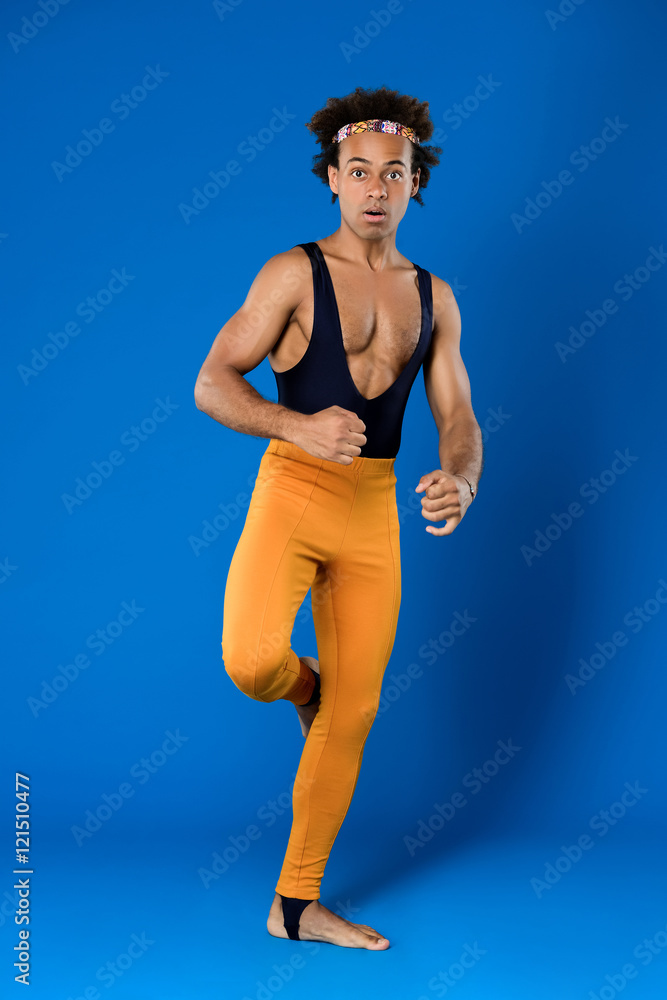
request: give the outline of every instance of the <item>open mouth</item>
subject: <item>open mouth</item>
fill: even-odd
[[[363,214],[367,219],[378,220],[378,221],[385,218],[385,214],[383,211],[375,209],[366,210]]]

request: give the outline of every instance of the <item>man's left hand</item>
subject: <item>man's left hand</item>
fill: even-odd
[[[428,520],[436,522],[446,521],[443,527],[429,526],[424,530],[434,535],[450,535],[461,521],[472,500],[469,486],[463,477],[451,475],[439,469],[420,477],[416,492],[425,491],[422,500],[422,515]]]

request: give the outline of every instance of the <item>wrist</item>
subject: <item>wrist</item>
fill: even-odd
[[[467,485],[469,489],[471,496],[471,503],[475,499],[477,492],[477,485],[472,482],[465,475],[458,473],[450,473],[452,476],[463,479]]]
[[[302,446],[303,432],[308,420],[308,415],[285,407],[284,410],[284,426],[281,428],[283,432],[282,437],[287,441],[300,447]]]

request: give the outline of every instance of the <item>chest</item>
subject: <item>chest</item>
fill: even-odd
[[[414,270],[397,275],[365,276],[363,280],[349,273],[343,273],[332,269],[330,273],[331,307],[348,360],[361,356],[372,362],[400,371],[412,356],[420,340],[422,321],[422,303],[418,278]]]

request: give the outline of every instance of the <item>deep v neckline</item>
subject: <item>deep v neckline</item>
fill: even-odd
[[[414,350],[404,367],[392,384],[375,397],[366,397],[360,392],[352,376],[347,359],[338,304],[332,278],[323,252],[317,243],[313,241],[315,247],[326,278],[334,307],[338,334],[337,340],[347,378],[356,395],[366,403],[371,403],[384,397],[397,386],[414,360],[423,342],[425,321],[424,298],[418,266],[414,262],[410,262],[417,272],[420,298],[420,329],[419,338]]]

